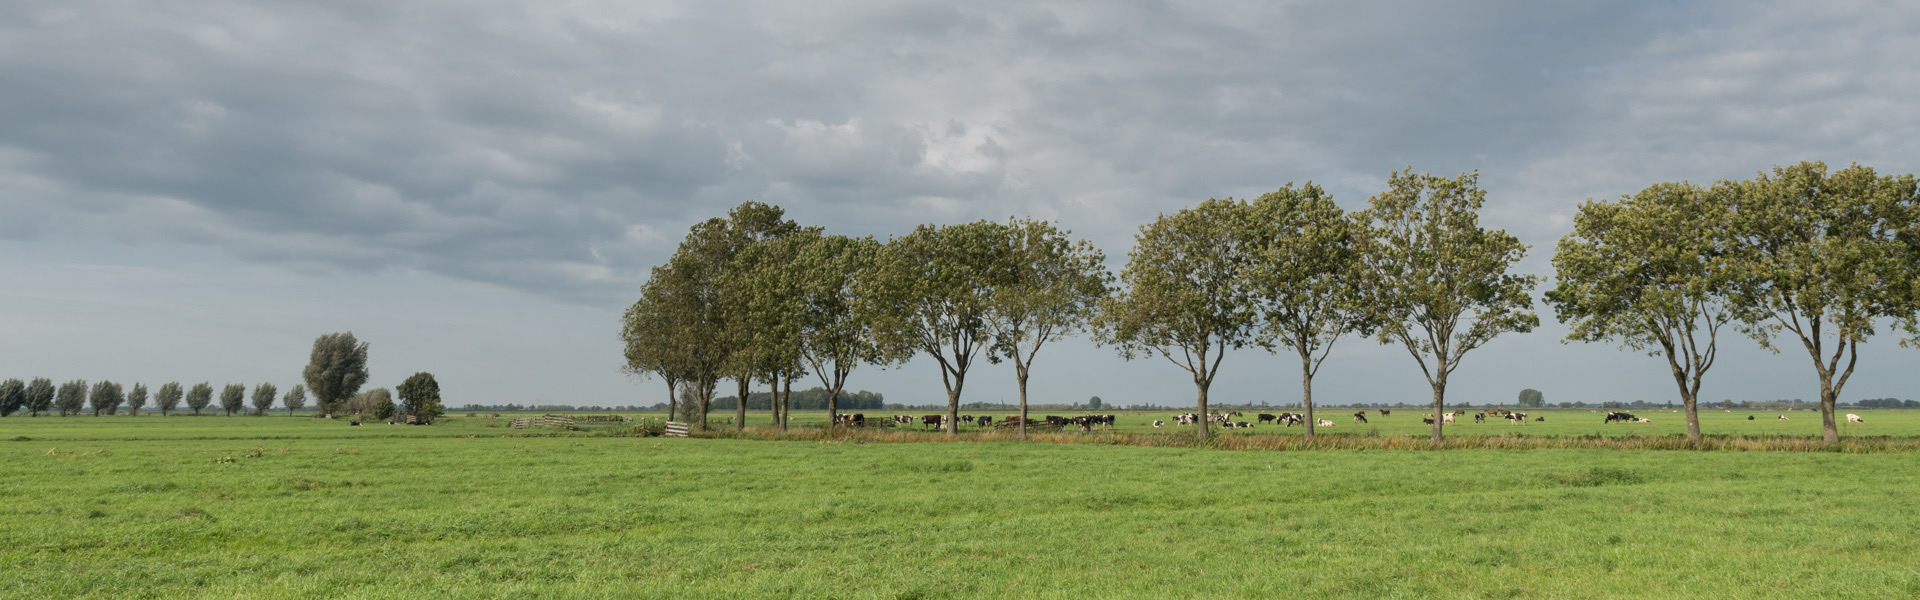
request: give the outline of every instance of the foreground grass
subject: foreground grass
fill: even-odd
[[[1115,597],[1912,597],[1920,594],[1920,474],[1911,455],[1537,450],[1230,452],[1203,449],[1008,443],[878,444],[639,438],[374,437],[382,428],[353,428],[362,438],[114,439],[112,426],[88,440],[0,442],[0,597],[603,597],[1092,598]]]

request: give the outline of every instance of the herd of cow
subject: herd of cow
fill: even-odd
[[[1097,428],[1110,428],[1115,425],[1116,416],[1111,414],[1068,417],[1049,415],[1031,425],[1058,428],[1073,426],[1087,432]],[[1475,423],[1483,423],[1490,417],[1503,418],[1516,425],[1524,425],[1528,420],[1528,414],[1502,409],[1486,409],[1472,415]],[[1277,423],[1289,427],[1305,424],[1307,416],[1299,413],[1258,414],[1254,418],[1258,424]],[[1244,415],[1238,411],[1208,414],[1206,420],[1223,428],[1252,428],[1254,423],[1233,420]],[[1626,422],[1633,423],[1652,423],[1650,419],[1619,411],[1609,411],[1602,423]],[[995,426],[995,417],[986,415],[960,415],[959,421],[968,425],[982,427]],[[836,415],[836,422],[845,425],[862,426],[869,424],[862,413]],[[945,426],[946,415],[921,415],[917,420],[923,427],[940,428]],[[1186,413],[1175,416],[1174,425],[1196,425],[1203,419],[1196,413]],[[917,418],[909,415],[894,415],[884,422],[889,425],[913,425]],[[1442,424],[1454,424],[1457,417],[1467,415],[1463,409],[1441,414]],[[1009,416],[999,422],[998,427],[1018,427],[1021,417]],[[1365,409],[1351,414],[1355,422],[1368,423]],[[1317,418],[1315,427],[1333,427],[1335,422]],[[1857,414],[1845,414],[1848,423],[1865,422]],[[1152,420],[1151,426],[1158,429],[1167,425],[1164,420]],[[1434,420],[1432,413],[1422,416],[1423,424],[1432,424]],[[1379,416],[1391,416],[1392,409],[1377,409]],[[1533,422],[1544,422],[1546,417],[1533,417]],[[1779,419],[1787,420],[1783,414]]]

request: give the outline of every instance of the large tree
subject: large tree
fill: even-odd
[[[967,373],[993,338],[986,323],[993,309],[993,291],[1007,281],[1012,272],[1004,225],[988,221],[943,226],[921,225],[912,233],[890,240],[879,252],[870,271],[855,284],[860,313],[873,329],[877,345],[888,360],[903,362],[920,352],[933,357],[940,366],[948,402],[945,429],[948,435],[958,434],[958,408]]]
[[[113,382],[102,380],[94,384],[89,395],[89,400],[93,415],[97,417],[103,414],[113,414],[124,400],[123,386]]]
[[[304,385],[296,385],[285,394],[282,401],[290,416],[295,412],[304,408],[306,399],[306,393]]]
[[[726,341],[728,356],[725,371],[738,384],[735,429],[745,429],[747,401],[751,384],[756,379],[771,382],[777,378],[779,369],[791,362],[779,360],[783,354],[758,344],[777,337],[768,334],[750,311],[751,284],[741,274],[752,271],[751,261],[742,257],[751,249],[797,232],[801,228],[794,222],[784,218],[784,210],[774,205],[749,201],[730,210],[717,239],[706,241],[704,259],[715,261],[719,301],[724,325],[720,332]],[[776,414],[778,403],[770,403]]]
[[[1253,216],[1249,203],[1232,199],[1211,199],[1171,215],[1162,215],[1154,222],[1142,227],[1121,278],[1122,290],[1103,301],[1095,323],[1102,342],[1116,345],[1125,358],[1160,356],[1189,373],[1196,388],[1200,436],[1210,436],[1208,413],[1209,392],[1227,351],[1254,342],[1257,313],[1253,292],[1245,274],[1256,254],[1245,233]]]
[[[335,404],[353,396],[368,379],[368,344],[357,340],[351,332],[336,332],[320,336],[314,341],[309,363],[304,370],[303,378],[308,389],[314,398],[319,415],[331,414],[335,409]]]
[[[76,379],[60,385],[56,401],[61,416],[75,415],[83,412],[89,391],[88,383],[84,380]]]
[[[186,394],[186,400],[188,407],[192,410],[194,415],[199,415],[202,410],[211,404],[213,396],[213,389],[209,382],[202,382],[193,386]]]
[[[31,417],[36,417],[40,412],[51,412],[56,394],[55,387],[50,379],[42,377],[33,379],[26,388],[26,405]]]
[[[256,410],[256,416],[264,416],[265,412],[274,404],[278,391],[276,386],[270,383],[260,383],[252,392],[252,405]]]
[[[1773,340],[1790,334],[1799,340],[1812,362],[1818,377],[1824,439],[1830,443],[1838,441],[1834,405],[1857,365],[1858,345],[1872,336],[1881,319],[1913,320],[1917,311],[1910,282],[1919,259],[1900,238],[1914,229],[1914,211],[1920,200],[1913,174],[1880,176],[1868,167],[1856,165],[1830,173],[1823,162],[1805,162],[1759,174],[1755,179],[1718,186],[1732,203],[1733,252],[1738,256],[1734,300],[1744,312],[1745,332],[1768,350],[1780,352]]]
[[[1292,350],[1300,360],[1302,401],[1305,412],[1305,437],[1310,439],[1317,433],[1311,382],[1341,336],[1353,332],[1368,332],[1370,323],[1360,285],[1357,226],[1323,189],[1309,182],[1300,188],[1290,184],[1251,203],[1252,216],[1246,229],[1251,256],[1247,272],[1254,305],[1262,318],[1261,343],[1273,350],[1282,347]]]
[[[1516,406],[1522,408],[1540,408],[1545,406],[1545,401],[1544,394],[1537,389],[1527,388],[1520,391],[1517,396],[1516,402]]]
[[[837,421],[839,397],[852,370],[861,364],[880,361],[880,355],[870,330],[856,313],[855,284],[863,270],[875,260],[881,245],[870,237],[854,238],[831,235],[814,238],[797,252],[788,271],[797,280],[801,311],[798,345],[802,363],[817,377],[828,391],[829,424]]]
[[[27,416],[36,418],[41,413],[54,411],[54,381],[45,377],[36,377],[27,387]]]
[[[145,406],[148,400],[148,389],[143,383],[137,383],[127,392],[126,401],[130,416],[136,416],[141,409]]]
[[[223,387],[220,398],[222,407],[229,417],[244,410],[245,404],[246,387],[242,384],[228,384]]]
[[[178,382],[169,382],[161,386],[155,393],[155,401],[163,416],[166,416],[178,406],[184,395],[182,385]]]
[[[808,246],[823,239],[818,228],[803,228],[778,237],[756,242],[740,250],[723,281],[736,344],[732,361],[735,367],[757,372],[771,386],[769,407],[773,424],[784,432],[787,424],[785,407],[792,380],[802,373],[802,334],[805,328],[805,301],[804,276],[794,265],[798,257]]]
[[[1561,239],[1554,257],[1557,285],[1545,294],[1559,320],[1572,326],[1567,341],[1615,342],[1665,358],[1682,400],[1690,442],[1702,440],[1696,404],[1703,379],[1717,358],[1717,333],[1736,318],[1729,304],[1728,203],[1698,186],[1683,182],[1656,184],[1617,202],[1585,202],[1574,217],[1574,231]]]
[[[733,346],[723,333],[729,324],[720,281],[729,266],[734,252],[727,219],[716,218],[695,225],[666,264],[655,267],[637,302],[624,315],[621,336],[626,345],[627,371],[653,373],[668,381],[670,393],[676,384],[693,395],[693,402],[681,407],[684,419],[697,414],[697,427],[706,430],[714,392],[720,378],[724,377]]]
[[[436,379],[430,372],[416,372],[396,388],[397,394],[402,403],[402,412],[413,416],[423,423],[431,423],[444,413],[439,386]]]
[[[990,292],[991,309],[985,322],[994,339],[988,353],[989,361],[1011,360],[1014,365],[1019,397],[1019,435],[1025,440],[1028,416],[1028,384],[1030,371],[1038,352],[1048,343],[1086,330],[1101,300],[1109,296],[1112,277],[1104,266],[1105,255],[1086,240],[1072,240],[1069,232],[1043,220],[1012,220],[1003,231],[1008,273],[1006,280]]]
[[[1450,178],[1405,171],[1391,173],[1388,189],[1372,197],[1363,218],[1368,224],[1364,231],[1361,257],[1365,300],[1374,317],[1381,343],[1400,343],[1416,360],[1431,386],[1433,406],[1432,443],[1443,441],[1444,401],[1448,378],[1459,366],[1465,354],[1488,343],[1503,332],[1528,332],[1538,325],[1530,293],[1540,278],[1513,272],[1513,268],[1524,256],[1527,246],[1504,231],[1481,228],[1477,214],[1486,196],[1477,183],[1477,172]]]
[[[0,383],[0,417],[8,416],[23,409],[27,403],[26,382],[16,378],[11,378]]]

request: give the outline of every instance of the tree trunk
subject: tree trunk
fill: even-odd
[[[952,436],[957,435],[958,407],[963,377],[956,376],[954,387],[948,391],[948,412],[943,425],[947,435]]]
[[[1306,420],[1304,438],[1310,440],[1314,438],[1316,422],[1311,392],[1312,374],[1310,367],[1310,357],[1303,352],[1302,359],[1302,380],[1303,402]]]
[[[1431,438],[1432,445],[1438,446],[1443,443],[1443,428],[1445,412],[1444,405],[1445,381],[1443,379],[1432,383],[1433,399],[1433,418]]]
[[[738,389],[736,407],[736,421],[735,419],[736,430],[743,430],[746,422],[747,408],[746,409],[751,376],[743,376],[736,379],[738,385]]]
[[[827,409],[829,413],[829,430],[838,426],[837,411],[837,398],[841,390],[842,384],[837,380],[830,391],[827,405]]]
[[[1687,424],[1687,436],[1690,444],[1699,445],[1702,441],[1702,435],[1699,423],[1697,407],[1697,394],[1682,391],[1685,416]]]
[[[1208,382],[1204,377],[1196,376],[1194,380],[1197,388],[1197,405],[1200,419],[1199,426],[1199,436],[1203,439],[1210,437],[1210,428],[1208,410]]]
[[[667,421],[674,421],[677,407],[677,398],[675,386],[673,382],[668,382],[669,390],[669,413],[667,416]]]
[[[1837,400],[1837,392],[1833,389],[1831,375],[1823,373],[1820,378],[1821,390],[1822,426],[1824,442],[1831,444],[1839,442],[1835,416]]]
[[[790,418],[790,399],[792,376],[790,372],[783,379],[783,387],[781,397],[781,410],[779,416],[779,431],[784,432],[788,430],[788,422]]]
[[[1019,396],[1019,440],[1027,440],[1028,399],[1027,388],[1029,372],[1025,366],[1016,363],[1016,372]]]

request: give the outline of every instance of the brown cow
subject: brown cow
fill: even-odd
[[[921,419],[923,426],[928,426],[941,427],[944,423],[945,415],[923,415]]]

